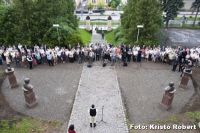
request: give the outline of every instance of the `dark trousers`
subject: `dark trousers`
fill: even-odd
[[[53,66],[53,61],[52,60],[48,60],[48,62],[49,66]]]
[[[131,60],[131,55],[129,54],[128,53],[127,58],[128,62],[132,61]]]
[[[98,53],[96,56],[96,61],[99,61],[100,59],[100,55]]]
[[[133,62],[136,62],[136,56],[134,54],[132,57]]]
[[[71,58],[70,56],[69,61],[71,63],[75,62],[74,61],[74,58]]]
[[[32,69],[32,61],[27,63],[29,63],[29,69]]]
[[[172,71],[176,71],[177,65],[178,64],[174,64],[172,70]]]

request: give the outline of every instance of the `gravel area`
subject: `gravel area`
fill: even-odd
[[[189,89],[185,90],[178,88],[180,81],[180,73],[171,71],[171,66],[164,64],[156,64],[151,62],[149,63],[144,63],[140,66],[139,64],[135,63],[130,63],[128,67],[124,67],[118,66],[116,67],[118,78],[124,101],[127,111],[128,118],[130,122],[136,124],[145,123],[150,121],[157,120],[164,118],[173,114],[179,113],[186,103],[187,103],[194,92],[193,86],[191,80],[189,82]],[[170,81],[173,81],[177,90],[172,104],[172,109],[168,111],[163,110],[158,106],[161,101],[164,93],[164,88],[168,85]]]
[[[54,120],[62,122],[68,121],[70,116],[72,107],[74,100],[75,94],[77,90],[80,77],[82,69],[82,65],[75,63],[73,64],[60,64],[53,67],[50,67],[46,65],[38,66],[31,70],[23,68],[19,68],[15,70],[15,74],[19,84],[19,87],[16,89],[10,89],[8,79],[5,80],[2,86],[2,92],[7,100],[11,107],[17,111],[27,115],[45,120]],[[30,109],[25,106],[25,101],[23,93],[22,86],[24,82],[23,79],[28,76],[31,80],[30,84],[31,83],[34,87],[34,91],[38,102],[38,105],[34,108]]]

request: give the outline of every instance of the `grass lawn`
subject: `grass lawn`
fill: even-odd
[[[25,117],[20,120],[14,120],[16,119],[10,120],[1,120],[0,123],[0,133],[32,133],[30,132],[39,133],[45,133],[55,131],[59,131],[54,129],[58,129],[60,126],[60,124],[56,122],[46,122],[39,120],[34,119],[26,117]]]
[[[111,44],[115,45],[116,43],[117,42],[113,39],[115,38],[114,35],[114,31],[113,31],[106,33],[105,36],[106,41]]]
[[[195,17],[187,17],[186,19],[190,21],[194,21]],[[176,17],[175,20],[181,20],[182,22],[183,17]],[[197,19],[197,21],[200,20],[200,17],[197,17],[196,21]]]
[[[92,36],[91,33],[90,33],[87,31],[83,29],[79,29],[78,31],[81,38],[84,44],[85,45],[89,44],[91,40]]]

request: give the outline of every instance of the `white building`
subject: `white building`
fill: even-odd
[[[75,0],[76,9],[82,2],[82,0]]]

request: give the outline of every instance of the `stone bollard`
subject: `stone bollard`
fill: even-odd
[[[33,91],[33,85],[29,84],[30,83],[30,79],[29,78],[25,78],[24,80],[25,84],[23,86],[24,93],[26,104],[29,108],[31,108],[37,105],[37,102],[35,97],[35,93]]]
[[[162,107],[167,110],[168,110],[172,107],[171,106],[174,96],[174,94],[176,90],[174,87],[174,83],[172,82],[171,82],[168,84],[170,85],[165,88],[165,92],[163,96],[162,101],[160,104],[161,106]]]
[[[8,78],[11,88],[15,88],[18,87],[18,86],[15,74],[14,73],[14,68],[8,67],[5,71],[6,75],[8,75]]]
[[[185,69],[184,69],[182,78],[180,83],[179,88],[187,89],[187,86],[190,78],[192,74],[192,70],[189,68]]]

